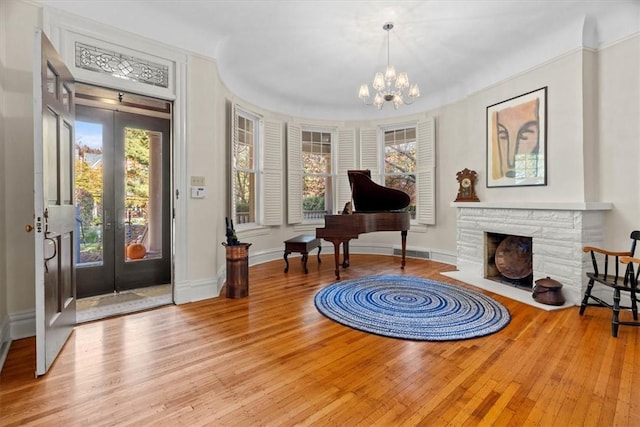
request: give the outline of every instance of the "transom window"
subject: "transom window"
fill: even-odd
[[[324,215],[333,211],[333,196],[334,192],[333,188],[332,169],[332,132],[302,130],[302,155],[303,177],[303,217],[305,221],[313,221],[324,218]]]
[[[416,127],[405,127],[407,128],[390,129],[384,130],[384,186],[404,191],[412,198],[409,207],[411,214],[411,218],[415,220],[416,208],[416,150],[417,146],[416,141]]]

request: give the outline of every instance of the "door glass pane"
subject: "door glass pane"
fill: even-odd
[[[102,226],[103,198],[103,126],[98,123],[84,122],[77,120],[76,125],[75,157],[76,185],[76,251],[77,267],[101,265],[103,261],[103,230]]]
[[[124,144],[125,160],[125,250],[127,262],[149,259],[162,258],[162,133],[126,127]]]

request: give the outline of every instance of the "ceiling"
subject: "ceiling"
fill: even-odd
[[[177,47],[215,59],[223,82],[238,97],[265,109],[302,118],[347,120],[395,117],[431,109],[460,99],[480,89],[582,46],[597,48],[640,31],[640,0],[470,0],[423,1],[243,0],[227,1],[205,0],[37,0],[42,3]],[[421,95],[414,103],[394,111],[392,105],[385,105],[381,112],[370,106],[363,106],[357,96],[360,83],[371,83],[374,73],[383,70],[387,60],[387,33],[381,28],[385,22],[393,22],[395,27],[390,33],[390,62],[399,71],[407,71],[410,81],[419,83]]]

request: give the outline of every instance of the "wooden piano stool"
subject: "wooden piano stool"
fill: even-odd
[[[302,254],[302,261],[304,269],[304,274],[308,273],[307,267],[308,253],[318,247],[317,259],[319,264],[321,261],[320,255],[321,249],[321,240],[312,235],[299,235],[285,241],[284,259],[286,266],[283,273],[287,273],[289,268],[288,255],[294,252],[298,252]]]

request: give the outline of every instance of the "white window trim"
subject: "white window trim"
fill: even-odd
[[[232,218],[236,218],[235,193],[235,165],[233,161],[233,148],[236,142],[237,134],[237,118],[241,116],[254,122],[254,152],[255,162],[253,170],[255,174],[255,222],[236,224],[236,232],[243,232],[282,225],[283,221],[283,155],[282,151],[283,135],[283,122],[263,117],[247,108],[234,104],[232,108],[232,125],[231,140],[230,194],[229,211]]]
[[[435,225],[435,117],[427,117],[427,119],[380,126],[377,129],[377,164],[378,170],[375,176],[383,186],[384,181],[384,132],[412,127],[416,128],[416,148],[417,154],[415,175],[416,179],[416,218],[412,220],[412,224]],[[361,168],[371,169],[362,161],[363,157],[361,153]],[[362,136],[363,130],[361,130],[361,152],[362,150]],[[372,168],[372,177],[375,173]]]
[[[314,132],[327,133],[331,135],[331,173],[322,175],[331,178],[331,190],[332,198],[331,203],[334,211],[342,208],[337,205],[338,204],[336,177],[337,179],[336,167],[337,169],[337,140],[338,130],[334,127],[322,127],[301,125],[300,130],[301,136],[303,131]],[[306,220],[304,218],[304,210],[302,206],[302,191],[301,193],[301,202],[302,224],[320,224],[324,223],[324,218],[320,219]],[[305,176],[303,164],[301,158],[301,169],[300,182],[302,186],[302,181]],[[301,151],[302,156],[302,137],[300,137]]]
[[[254,125],[253,139],[254,161],[254,165],[252,171],[255,176],[255,209],[254,216],[256,220],[252,222],[240,224],[234,224],[236,231],[241,231],[255,228],[260,226],[262,193],[261,173],[262,169],[261,154],[262,150],[261,139],[263,123],[261,117],[235,104],[233,111],[233,125],[231,155],[231,203],[230,207],[231,213],[231,218],[236,218],[235,189],[235,178],[237,169],[235,162],[235,155],[234,150],[237,142],[238,134],[238,118],[242,117],[247,120],[251,120]]]

